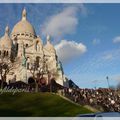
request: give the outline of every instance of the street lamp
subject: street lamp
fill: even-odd
[[[110,88],[109,79],[108,75],[106,78],[107,79],[108,87],[109,88]]]

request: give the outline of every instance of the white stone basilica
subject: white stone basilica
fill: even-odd
[[[31,25],[27,19],[27,14],[25,8],[22,13],[22,18],[14,27],[9,37],[9,30],[8,26],[6,27],[4,36],[0,38],[0,59],[6,58],[6,60],[11,61],[14,65],[13,69],[10,71],[6,78],[6,82],[10,81],[13,82],[18,81],[22,81],[26,83],[28,83],[28,80],[30,77],[37,76],[38,73],[43,75],[44,79],[46,80],[46,84],[50,83],[49,82],[49,79],[54,78],[57,83],[63,86],[64,86],[68,87],[68,83],[67,79],[66,79],[63,71],[61,62],[58,59],[57,54],[56,56],[56,51],[53,45],[51,44],[49,34],[46,38],[46,45],[43,45],[42,41],[40,37],[36,35],[34,27]]]

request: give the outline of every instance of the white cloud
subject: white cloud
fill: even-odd
[[[120,76],[119,72],[116,74],[111,75],[110,79],[111,77],[111,80],[117,81],[116,82],[120,83]]]
[[[103,57],[104,60],[112,60],[113,58],[113,54],[109,53],[107,55],[106,53]]]
[[[113,39],[113,43],[120,43],[120,36],[118,36]]]
[[[104,52],[101,54],[102,58],[102,59],[105,63],[106,60],[107,62],[109,61],[113,62],[112,61],[116,60],[116,61],[120,59],[119,53],[120,55],[120,49],[112,49],[114,50],[109,50]]]
[[[120,83],[120,75],[117,75],[113,77],[113,79],[119,81]]]
[[[93,39],[92,43],[93,45],[97,45],[100,44],[101,40],[100,42],[100,39],[95,39],[97,38]]]
[[[89,56],[87,56],[87,64],[86,62],[82,63],[82,65],[78,63],[74,69],[73,69],[71,73],[74,74],[72,73],[77,74],[79,73],[84,74],[84,73],[89,74],[94,73],[98,70],[102,70],[104,71],[105,69],[109,70],[107,69],[111,69],[110,72],[113,72],[117,69],[119,68],[117,67],[119,63],[118,60],[119,62],[120,56],[120,49],[112,49],[114,50],[109,50],[95,54],[93,54]],[[112,70],[111,68],[112,65]]]
[[[87,51],[87,48],[84,44],[75,42],[76,41],[72,41],[62,40],[60,43],[55,46],[55,48],[57,52],[57,54],[59,58],[62,62],[65,62],[69,60],[74,59],[81,55]]]
[[[75,7],[71,6],[73,7],[68,7],[66,8],[61,12],[57,14],[50,17],[49,18],[43,25],[42,33],[43,35],[50,34],[51,36],[56,38],[56,37],[65,35],[66,34],[74,33],[77,25],[78,23],[78,19],[76,15],[77,11],[78,11],[78,7]]]

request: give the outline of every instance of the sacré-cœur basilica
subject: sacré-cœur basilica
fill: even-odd
[[[6,82],[14,83],[14,82],[18,81],[22,81],[26,83],[28,83],[30,78],[35,78],[43,76],[42,77],[43,83],[48,84],[50,79],[54,79],[56,82],[57,83],[63,86],[68,87],[68,81],[64,74],[61,63],[58,59],[57,54],[56,56],[56,51],[53,45],[51,44],[50,37],[48,34],[46,37],[46,43],[44,46],[40,36],[37,36],[34,28],[27,19],[27,13],[25,9],[23,9],[22,13],[22,17],[20,21],[14,26],[11,33],[9,35],[9,29],[8,25],[5,29],[5,32],[3,37],[0,38],[0,58],[2,62],[3,57],[5,62],[6,60],[9,64],[13,64],[13,67],[6,76]]]

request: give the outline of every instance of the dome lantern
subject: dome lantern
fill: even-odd
[[[9,28],[10,27],[6,26],[5,31],[5,35],[8,35],[9,33]]]
[[[25,7],[22,12],[22,20],[26,20],[27,14]]]
[[[48,44],[49,42],[50,44],[50,38],[51,40],[50,35],[47,35],[46,39]]]

